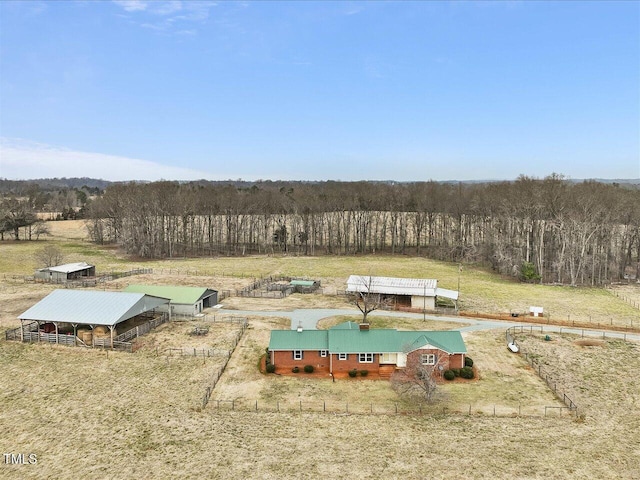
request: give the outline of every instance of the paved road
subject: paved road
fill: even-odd
[[[245,316],[287,317],[291,319],[291,329],[296,329],[300,326],[306,330],[313,330],[317,328],[317,324],[320,320],[328,317],[344,315],[360,315],[359,310],[355,309],[299,309],[291,311],[250,311],[228,310],[221,309],[221,311]],[[485,330],[502,329],[523,325],[522,323],[505,321],[499,321],[475,318],[425,315],[416,313],[385,311],[374,311],[368,315],[373,317],[378,316],[423,319],[460,323],[466,325],[456,329],[462,332]],[[566,327],[562,327],[544,324],[538,324],[544,327],[544,332],[554,332],[571,333],[581,335],[603,337],[603,329],[593,330]],[[640,334],[628,334],[605,330],[607,338],[625,338],[629,340],[640,341]],[[525,323],[525,329],[536,324]]]

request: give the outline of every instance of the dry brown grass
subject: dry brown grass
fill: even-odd
[[[2,369],[0,424],[3,432],[0,442],[2,452],[37,453],[38,465],[14,466],[0,465],[0,476],[7,478],[162,478],[179,476],[189,478],[316,478],[329,475],[336,478],[423,478],[426,464],[431,478],[513,478],[638,479],[638,391],[633,389],[631,378],[619,392],[608,391],[610,375],[581,378],[586,398],[609,400],[601,415],[589,415],[583,424],[566,418],[518,417],[493,418],[489,415],[402,416],[340,415],[295,412],[284,414],[209,409],[199,414],[195,408],[213,363],[190,359],[170,359],[143,354],[116,354],[61,347],[33,346],[0,342],[0,365]],[[237,365],[246,364],[248,375],[260,382],[261,374],[249,368],[267,329],[254,328],[240,347],[248,352],[233,358]],[[486,352],[475,351],[476,362],[483,365],[498,346],[505,351],[496,332],[495,339],[480,336],[467,339],[473,348],[486,342]],[[614,343],[612,352],[620,356],[616,368],[631,360],[637,369],[637,347]],[[314,397],[331,382],[289,386],[290,380],[281,388],[299,390],[301,398]],[[359,381],[359,395],[380,395],[365,388],[380,382]],[[511,369],[535,377],[517,362],[518,357],[513,354]],[[349,394],[344,382],[335,393],[340,401]],[[481,372],[485,381],[489,367],[483,366]],[[511,370],[499,380],[507,383]],[[227,378],[235,377],[233,364]],[[269,387],[264,393],[270,395],[276,387]],[[538,342],[545,348],[550,342]],[[224,389],[234,385],[226,381]]]

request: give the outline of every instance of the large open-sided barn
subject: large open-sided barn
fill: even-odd
[[[55,283],[63,283],[71,280],[75,280],[87,277],[91,277],[95,276],[95,266],[82,262],[78,262],[44,268],[36,270],[34,276],[37,279]]]
[[[138,293],[114,292],[60,289],[53,292],[19,316],[21,322],[20,337],[21,341],[36,342],[41,341],[69,345],[100,346],[113,347],[115,342],[119,341],[119,334],[123,335],[150,320],[159,308],[169,303],[169,299]]]
[[[343,376],[353,369],[365,370],[380,377],[389,377],[395,370],[404,368],[414,360],[426,365],[432,365],[436,363],[446,369],[464,367],[464,360],[467,350],[459,331],[399,331],[395,329],[369,329],[367,325],[347,322],[325,330],[272,330],[269,348],[270,362],[276,366],[276,373],[291,373],[292,368],[297,366],[301,369],[306,365],[312,365],[317,372],[324,372],[339,376]]]
[[[192,315],[202,312],[204,308],[208,308],[217,304],[218,294],[216,290],[200,287],[178,286],[138,285],[130,285],[123,291],[128,292],[143,293],[149,295],[170,299],[170,304],[160,308],[167,312],[170,308],[171,314]]]
[[[351,275],[348,279],[346,292],[350,293],[373,294],[380,294],[384,303],[399,307],[429,310],[435,309],[438,297],[446,298],[456,302],[458,298],[458,292],[437,287],[437,280],[431,279],[400,278],[356,275]]]

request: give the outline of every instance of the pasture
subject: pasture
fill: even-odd
[[[443,384],[434,413],[419,415],[369,413],[369,405],[395,405],[409,411],[416,404],[398,396],[387,382],[368,380],[334,383],[327,379],[279,377],[260,374],[257,361],[268,344],[270,328],[288,328],[287,318],[253,316],[205,410],[201,410],[202,394],[223,359],[166,355],[167,348],[228,349],[237,329],[233,324],[207,322],[209,334],[200,338],[188,335],[192,327],[206,321],[167,323],[139,340],[143,346],[134,354],[44,345],[30,345],[0,340],[0,450],[4,453],[37,454],[37,465],[0,465],[0,478],[262,478],[425,478],[505,478],[638,479],[640,459],[640,391],[634,378],[640,367],[639,345],[609,340],[591,345],[569,335],[553,335],[551,342],[534,335],[519,337],[524,346],[539,355],[572,395],[582,411],[578,418],[555,412],[544,418],[544,406],[560,404],[522,358],[506,351],[503,330],[464,333],[466,345],[478,368],[479,380]],[[441,286],[456,289],[459,266],[418,258],[396,257],[273,257],[178,259],[138,263],[115,250],[86,243],[79,222],[53,222],[50,242],[59,245],[67,256],[65,260],[95,263],[100,271],[154,268],[155,274],[118,280],[106,288],[120,288],[129,283],[173,283],[208,286],[221,290],[246,285],[255,277],[278,274],[319,278],[328,291],[342,289],[349,273],[438,278]],[[614,325],[640,321],[640,311],[605,290],[518,284],[478,268],[464,267],[460,281],[464,308],[496,313],[540,304],[556,315],[613,317]],[[12,275],[30,275],[37,265],[32,256],[46,241],[0,243],[0,331],[18,325],[17,316],[52,290],[54,286],[28,283]],[[231,298],[226,304],[235,309],[284,310],[314,306],[346,306],[343,296],[295,294],[282,300]],[[460,328],[458,324],[406,321],[397,322],[397,328]],[[239,408],[218,407],[215,399],[237,399]],[[323,413],[310,405],[333,404],[336,412]],[[378,317],[379,327],[393,327],[392,320]],[[354,407],[347,415],[341,405],[348,402]],[[280,414],[270,407],[282,401]],[[324,320],[321,327],[344,319]]]

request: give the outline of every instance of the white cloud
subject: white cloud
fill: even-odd
[[[144,28],[148,28],[159,32],[183,34],[189,32],[188,34],[195,34],[196,30],[183,27],[178,27],[177,24],[187,22],[203,23],[207,21],[209,17],[209,12],[211,8],[217,5],[216,2],[203,0],[197,1],[172,0],[168,1],[130,0],[113,0],[114,3],[132,15],[126,16]]]
[[[0,177],[11,179],[26,179],[60,177],[83,177],[98,178],[112,181],[145,180],[153,181],[162,179],[179,180],[212,179],[214,177],[209,173],[191,169],[164,165],[151,161],[98,153],[77,151],[62,147],[33,142],[21,139],[0,138]]]
[[[113,0],[114,3],[122,7],[125,11],[130,12],[142,11],[146,10],[148,6],[148,2],[144,0]]]

